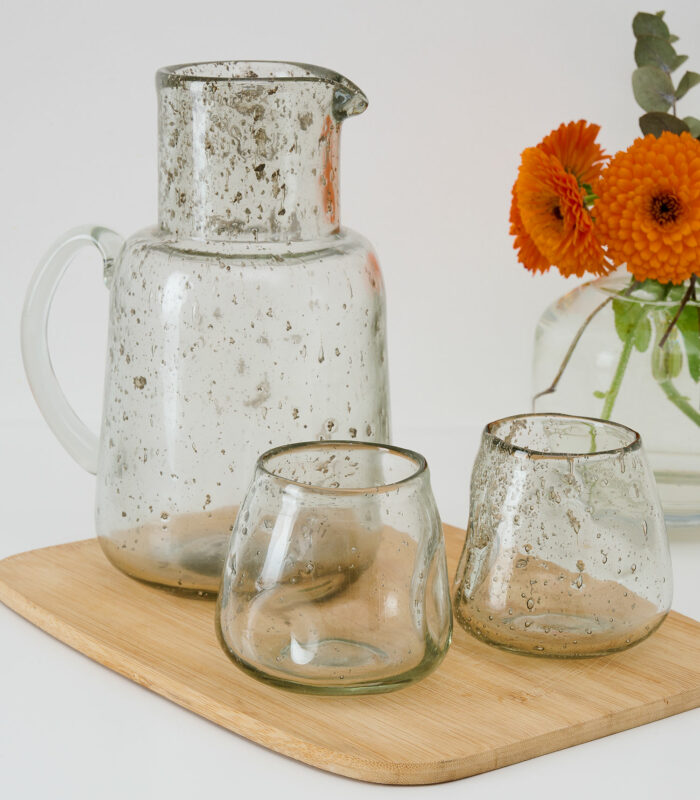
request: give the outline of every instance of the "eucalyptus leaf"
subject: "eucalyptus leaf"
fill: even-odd
[[[675,92],[675,95],[677,99],[681,98],[692,88],[700,82],[700,74],[688,70],[681,79]]]
[[[640,117],[639,122],[643,135],[652,134],[658,138],[665,130],[677,134],[690,131],[690,129],[686,122],[670,114],[661,112],[651,112]]]
[[[676,55],[676,58],[672,66],[671,71],[674,71],[684,63],[687,61],[688,57],[687,55]]]
[[[664,39],[669,39],[671,35],[667,26],[658,15],[641,12],[634,17],[632,25],[634,34],[637,37],[648,35],[649,36],[657,36]]]
[[[670,43],[664,39],[654,36],[642,36],[637,39],[634,54],[636,64],[641,67],[649,65],[658,67],[668,73],[672,72],[676,64],[679,57]]]
[[[664,112],[668,110],[672,104],[674,97],[674,89],[673,84],[668,74],[657,67],[649,66],[643,66],[635,70],[632,76],[632,85],[635,98],[639,105],[647,112],[659,111]]]
[[[599,399],[605,399],[607,396],[607,392],[599,390],[595,390],[593,393],[594,397],[598,398]]]
[[[673,44],[674,43],[678,41],[679,41],[679,37],[677,35],[673,35],[671,34],[668,38],[669,42]]]
[[[700,120],[691,116],[683,118],[683,122],[688,126],[689,131],[693,137],[698,138],[700,137]]]
[[[700,381],[700,308],[696,305],[689,305],[685,307],[678,320],[677,325],[682,337],[687,358],[689,371],[692,378],[696,383]]]

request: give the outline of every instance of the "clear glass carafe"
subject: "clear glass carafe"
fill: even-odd
[[[164,68],[157,73],[159,116],[159,224],[124,241],[102,227],[77,229],[60,241],[37,271],[29,290],[23,323],[23,350],[29,379],[42,413],[71,454],[97,476],[96,526],[99,539],[108,558],[123,571],[142,580],[186,590],[215,591],[219,583],[226,544],[258,455],[272,446],[301,440],[340,438],[386,442],[390,439],[383,283],[376,256],[367,240],[340,225],[338,163],[341,122],[365,109],[368,101],[358,88],[337,74],[308,65],[261,62],[216,62]],[[74,251],[85,244],[95,244],[102,254],[111,297],[103,421],[99,440],[76,418],[59,389],[49,361],[45,325],[53,291]]]

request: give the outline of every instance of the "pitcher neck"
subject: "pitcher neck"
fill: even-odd
[[[338,231],[340,223],[338,168],[340,127],[343,117],[363,111],[367,104],[365,96],[350,82],[323,69],[305,65],[264,62],[217,62],[166,68],[157,73],[159,111],[159,226],[180,238],[253,241],[298,241],[320,239]]]

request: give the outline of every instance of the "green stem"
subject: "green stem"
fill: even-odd
[[[647,306],[642,305],[639,310],[637,318],[624,341],[623,349],[610,387],[607,393],[601,417],[603,419],[610,419],[630,358],[639,326],[646,317],[648,310]],[[671,284],[659,286],[660,292],[658,300],[665,300],[671,290]],[[637,284],[633,283],[626,293],[629,294]]]
[[[601,417],[603,420],[609,420],[620,389],[625,372],[629,362],[637,329],[644,316],[641,312],[638,319],[630,330],[626,339],[625,339],[621,355],[610,387],[607,393]]]
[[[700,413],[692,407],[685,397],[681,395],[673,384],[669,378],[658,382],[668,398],[678,409],[693,421],[696,425],[700,426]]]
[[[595,453],[597,450],[597,437],[596,428],[594,424],[590,424],[590,434],[591,440],[590,453]]]

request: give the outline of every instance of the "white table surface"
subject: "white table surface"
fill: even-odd
[[[426,787],[385,787],[361,783],[322,772],[276,754],[216,726],[89,660],[0,605],[0,798],[71,798],[183,798],[224,796],[293,798],[331,795],[335,800],[356,797],[468,798],[596,798],[698,798],[698,751],[700,712],[696,710],[629,731],[461,781]],[[94,479],[72,462],[41,422],[9,423],[0,423],[1,482],[4,519],[0,541],[0,558],[22,551],[91,536]],[[425,453],[431,466],[434,489],[444,521],[465,526],[468,478],[480,434],[477,425],[456,430],[424,429],[396,426],[394,441]],[[700,531],[671,534],[675,587],[674,609],[700,619]]]

